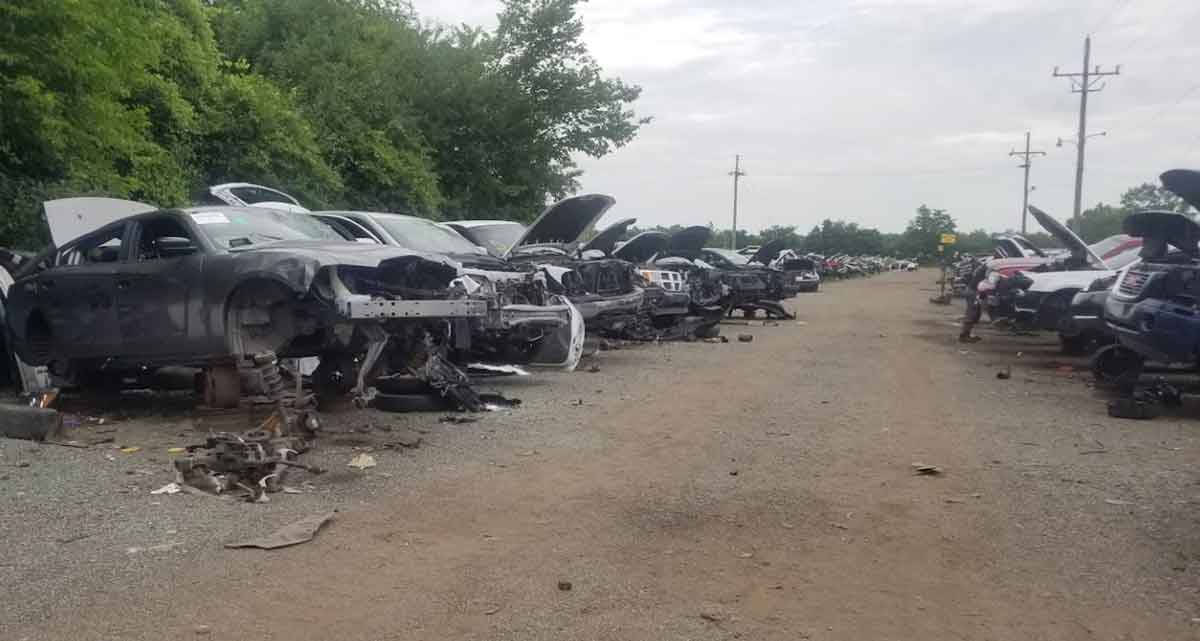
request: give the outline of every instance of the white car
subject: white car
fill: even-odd
[[[1071,258],[1092,268],[1045,272],[1025,271],[1019,272],[1013,277],[1019,290],[1014,300],[1017,319],[1035,328],[1050,330],[1058,330],[1061,323],[1067,318],[1073,297],[1097,280],[1114,275],[1117,271],[1139,260],[1141,243],[1127,237],[1116,237],[1109,250],[1115,249],[1123,243],[1128,247],[1104,260],[1093,246],[1089,246],[1073,232],[1043,212],[1032,207],[1031,211],[1042,226],[1066,245],[1071,254]]]

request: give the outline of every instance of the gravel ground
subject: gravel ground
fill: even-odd
[[[191,495],[153,496],[148,492],[173,480],[167,448],[191,443],[202,426],[178,399],[124,398],[119,407],[78,407],[116,422],[80,429],[83,435],[116,426],[113,444],[80,449],[0,439],[0,533],[9,543],[0,559],[0,588],[10,595],[0,615],[0,639],[435,639],[1200,639],[1197,453],[1196,404],[1150,422],[1111,420],[1079,361],[1058,357],[1053,340],[984,330],[985,341],[964,349],[954,342],[956,309],[928,305],[930,271],[832,284],[792,302],[802,320],[771,327],[725,326],[724,334],[752,333],[753,343],[644,345],[598,355],[599,372],[549,373],[484,386],[524,401],[516,410],[487,414],[468,424],[438,423],[439,416],[354,412],[328,417],[331,431],[305,459],[331,470],[292,493],[255,505]],[[226,550],[222,545],[327,509],[339,514],[311,543],[280,551]],[[379,449],[400,428],[419,432],[425,441],[417,449]],[[359,473],[345,464],[362,449],[372,449],[379,467]],[[914,476],[914,462],[940,466],[941,476]]]

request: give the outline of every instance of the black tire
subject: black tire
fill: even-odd
[[[1132,390],[1136,385],[1144,368],[1144,357],[1130,349],[1119,344],[1113,344],[1105,347],[1097,351],[1091,360],[1091,367],[1097,383],[1112,386],[1125,390]]]
[[[390,376],[376,379],[373,384],[380,393],[392,395],[424,395],[431,394],[432,390],[427,382],[411,376]]]
[[[388,412],[432,412],[447,411],[452,409],[450,400],[435,394],[388,394],[380,393],[375,396],[370,406],[375,409]]]

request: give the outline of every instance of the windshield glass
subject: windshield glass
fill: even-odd
[[[465,229],[474,240],[493,253],[498,255],[502,255],[519,240],[525,231],[524,226],[518,223],[501,223],[473,226]]]
[[[426,219],[398,215],[372,214],[371,218],[402,246],[418,252],[444,254],[477,254],[474,244],[454,232]]]
[[[327,225],[308,215],[263,208],[223,208],[188,211],[190,218],[216,246],[223,249],[236,249],[285,240],[304,240],[345,241],[345,239]]]
[[[726,249],[706,248],[706,251],[721,257],[736,265],[746,265],[749,261],[747,257],[741,255],[734,251]]]

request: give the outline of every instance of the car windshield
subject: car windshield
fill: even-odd
[[[471,226],[466,230],[475,241],[495,254],[502,255],[518,241],[525,232],[524,226],[514,222],[501,223]]]
[[[401,215],[373,214],[372,219],[379,225],[403,247],[419,252],[443,254],[473,254],[477,251],[472,243],[456,233],[429,220]]]
[[[234,250],[273,242],[289,240],[301,240],[346,241],[343,237],[327,225],[308,215],[263,208],[222,208],[193,210],[188,212],[192,220],[217,247]]]
[[[727,260],[735,265],[745,265],[749,262],[748,258],[734,251],[726,249],[706,248],[706,251],[726,259]]]

